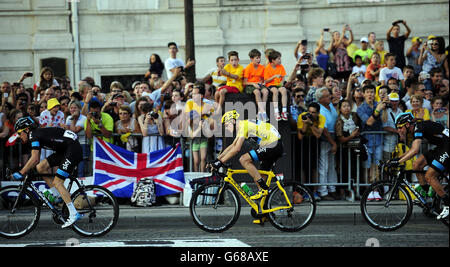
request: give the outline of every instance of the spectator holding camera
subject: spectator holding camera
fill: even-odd
[[[101,111],[101,105],[99,101],[91,100],[88,105],[88,111],[87,119],[84,126],[85,132],[87,139],[92,140],[94,136],[99,138],[112,144],[113,140],[112,136],[114,128],[114,122],[112,117],[108,114]]]
[[[344,25],[341,35],[337,30],[332,33],[332,40],[328,49],[328,51],[334,53],[334,64],[335,62],[337,72],[335,78],[341,80],[348,78],[352,70],[351,61],[347,51],[347,47],[353,42],[353,34],[352,30],[349,25]],[[350,39],[345,39],[345,33],[348,31],[350,34]]]
[[[387,32],[386,37],[389,47],[389,51],[395,55],[396,62],[395,66],[402,70],[406,64],[404,52],[404,46],[405,42],[408,38],[411,32],[411,31],[405,20],[398,20],[393,22],[391,26]],[[400,23],[404,25],[406,29],[406,33],[404,35],[400,35]]]
[[[321,34],[319,39],[316,43],[316,47],[314,51],[314,55],[316,56],[316,60],[318,65],[327,72],[328,68],[328,63],[330,58],[328,53],[329,53],[324,47],[324,32],[329,32],[329,28],[324,28],[326,29],[321,29]]]
[[[448,110],[447,108],[443,106],[443,98],[439,96],[437,96],[433,98],[431,102],[433,109],[432,114],[431,112],[432,121],[437,122],[448,128],[449,127],[449,123]]]
[[[421,54],[421,49],[420,47],[422,43],[422,39],[418,37],[413,37],[411,42],[413,43],[407,51],[406,56],[408,60],[408,65],[409,65],[413,66],[414,70],[414,74],[417,75],[422,71],[422,67],[419,63],[419,58]]]
[[[297,135],[298,139],[302,142],[303,151],[301,159],[303,162],[303,170],[306,174],[301,177],[310,176],[313,183],[317,183],[317,170],[318,154],[317,156],[319,138],[321,137],[325,127],[325,117],[320,114],[320,106],[317,102],[313,102],[308,105],[307,110],[299,115],[297,119]],[[314,197],[317,201],[320,200],[319,194],[317,192],[317,186],[314,189]]]
[[[102,112],[108,113],[113,119],[114,122],[116,122],[120,119],[119,112],[119,108],[123,105],[125,104],[124,96],[120,93],[115,93],[105,104],[102,109]]]
[[[437,38],[431,38],[422,46],[418,60],[418,64],[422,66],[422,70],[426,72],[431,74],[430,71],[434,68],[440,68],[444,62],[446,58],[445,50],[439,42]]]
[[[139,125],[141,132],[143,136],[142,143],[142,153],[149,153],[158,150],[163,149],[165,146],[163,135],[164,135],[164,128],[161,117],[158,112],[153,109],[153,104],[147,102],[143,104],[142,109],[142,114],[138,118]]]

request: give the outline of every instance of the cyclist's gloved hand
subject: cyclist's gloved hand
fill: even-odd
[[[16,180],[21,180],[25,177],[19,172],[16,172],[12,174],[12,177]]]
[[[213,167],[211,168],[218,169],[223,166],[225,165],[219,160],[214,161],[211,165]]]

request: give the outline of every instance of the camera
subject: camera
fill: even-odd
[[[158,119],[159,116],[157,112],[153,111],[152,111],[148,113],[151,117],[151,118],[156,119]]]
[[[312,114],[308,113],[307,113],[303,115],[302,116],[302,120],[307,120],[309,118],[312,122],[313,120]]]
[[[310,59],[311,58],[310,54],[306,54],[302,57],[305,59]]]
[[[26,75],[24,76],[29,77],[33,77],[33,73],[32,72],[28,72],[24,74]]]
[[[89,114],[94,118],[99,119],[100,117],[98,112],[90,112]]]
[[[328,32],[329,30],[329,28],[324,28],[323,30],[324,32]]]

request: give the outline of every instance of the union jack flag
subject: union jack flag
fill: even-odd
[[[94,137],[94,184],[100,185],[108,189],[117,197],[122,197],[127,198],[131,197],[134,190],[135,185],[140,179],[148,177],[152,178],[155,184],[156,195],[160,196],[177,193],[183,191],[185,182],[184,175],[181,148],[179,143],[174,149],[170,147],[150,153],[135,153],[109,143]]]

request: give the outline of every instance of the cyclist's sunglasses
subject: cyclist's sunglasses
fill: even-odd
[[[407,123],[402,123],[404,124],[400,124],[396,125],[396,128],[399,129],[403,128]]]
[[[26,129],[21,129],[17,131],[17,135],[18,133],[19,135],[24,131],[28,129],[29,128],[24,128]]]

